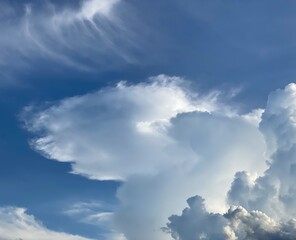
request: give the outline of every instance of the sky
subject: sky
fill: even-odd
[[[291,0],[252,0],[246,1],[224,0],[154,0],[0,0],[0,240],[53,240],[223,240],[296,239],[296,187],[296,82],[296,2]]]

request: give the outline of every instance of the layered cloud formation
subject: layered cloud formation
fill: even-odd
[[[6,208],[0,208],[0,240],[17,239],[44,240],[50,240],[54,239],[59,240],[91,240],[82,237],[64,233],[52,231],[43,226],[41,223],[37,222],[33,216],[27,214],[24,208],[4,207]]]

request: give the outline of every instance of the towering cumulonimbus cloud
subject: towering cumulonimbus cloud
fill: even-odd
[[[296,115],[296,84],[288,84],[284,89],[280,89],[270,94],[259,127],[260,130],[264,136],[267,144],[266,155],[269,166],[263,175],[258,177],[251,173],[245,171],[237,172],[228,194],[228,203],[234,205],[238,205],[238,207],[232,206],[223,217],[227,222],[218,226],[220,230],[224,227],[219,236],[223,239],[252,239],[256,240],[267,239],[296,239],[296,189],[294,184],[296,177]],[[204,227],[200,230],[196,227],[205,225],[207,226],[214,225],[215,221],[208,223],[209,216],[221,218],[222,214],[217,216],[203,211],[196,211],[191,202],[189,209],[184,209],[182,216],[173,216],[169,218],[169,222],[166,230],[170,231],[174,239],[183,240],[195,239],[188,234],[194,234],[194,237],[200,236],[200,239],[218,239],[213,234],[215,227],[208,229]],[[196,200],[199,209],[203,209],[203,204]]]
[[[73,173],[99,180],[119,180],[123,182],[116,193],[120,202],[110,219],[112,231],[120,232],[129,240],[162,240],[170,238],[169,232],[177,239],[189,239],[197,234],[202,238],[209,236],[233,239],[262,239],[262,236],[283,236],[287,238],[292,234],[295,212],[295,188],[293,184],[296,174],[295,169],[295,150],[296,88],[294,84],[270,94],[266,108],[255,110],[248,114],[241,115],[221,100],[220,92],[214,91],[205,95],[201,95],[191,90],[184,79],[162,75],[150,79],[145,83],[131,85],[121,82],[116,87],[102,89],[97,92],[65,99],[41,110],[30,106],[25,109],[22,116],[27,129],[37,135],[31,142],[31,146],[48,158],[71,163]],[[189,200],[191,210],[187,210],[178,218],[178,214],[185,206],[184,200],[194,195],[199,195],[205,198],[205,202]],[[208,226],[213,220],[218,228],[203,228],[199,231],[196,225]],[[161,229],[173,213],[165,232]],[[191,226],[195,226],[195,232],[184,231]],[[274,223],[270,230],[264,222]],[[229,205],[236,205],[236,208],[231,207],[226,215]],[[256,226],[263,231],[256,232]]]
[[[36,108],[29,106],[25,109],[22,116],[26,128],[37,136],[31,140],[31,146],[46,157],[64,162],[70,162],[72,166],[72,173],[83,175],[92,179],[105,180],[121,180],[123,183],[116,193],[120,201],[112,217],[112,229],[124,234],[128,240],[160,240],[169,239],[170,235],[161,230],[170,215],[178,212],[186,206],[184,199],[197,194],[206,198],[206,210],[222,212],[228,210],[225,203],[226,193],[230,187],[233,175],[238,171],[258,171],[262,173],[265,167],[264,152],[266,148],[263,136],[257,127],[261,110],[240,116],[235,109],[223,102],[223,97],[219,91],[214,91],[207,94],[200,94],[189,87],[183,78],[162,75],[150,78],[147,82],[131,85],[124,83],[92,93],[65,99],[44,108]]]

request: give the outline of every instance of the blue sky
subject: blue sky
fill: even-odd
[[[87,0],[64,1],[48,0],[1,0],[0,5],[0,154],[0,239],[41,239],[43,233],[50,231],[44,239],[165,240],[169,239],[190,240],[196,237],[210,239],[258,239],[262,236],[274,236],[291,239],[296,230],[295,223],[278,223],[284,219],[293,219],[296,208],[293,203],[294,155],[294,143],[295,86],[287,84],[295,82],[296,46],[296,1],[273,1],[187,0],[181,1]],[[254,232],[254,236],[246,236],[252,227],[254,210],[260,210],[260,233]],[[231,224],[242,216],[249,220],[236,229]],[[24,230],[34,226],[30,233],[20,229],[20,224],[24,224]],[[273,222],[268,230],[263,223],[268,220]],[[273,202],[266,202],[265,196],[272,196]],[[209,231],[212,220],[217,226]],[[240,206],[235,211],[230,205]],[[202,227],[190,229],[195,224]],[[240,213],[235,220],[231,218]]]

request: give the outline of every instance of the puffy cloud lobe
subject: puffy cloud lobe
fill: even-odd
[[[176,215],[172,215],[169,219],[170,222],[167,224],[167,228],[163,228],[171,233],[173,238],[181,240],[204,239],[213,239],[220,240],[225,239],[225,235],[223,231],[224,225],[228,222],[222,215],[209,213],[206,211],[203,198],[196,196],[188,199],[187,201],[189,208],[184,209],[181,216]]]
[[[40,223],[36,221],[34,217],[27,214],[23,208],[6,207],[2,207],[0,210],[0,239],[3,240],[15,239],[32,240],[50,240],[54,239],[59,240],[90,240],[90,239],[82,237],[61,232],[52,231],[48,229]]]
[[[235,239],[244,240],[262,240],[266,239],[283,240],[296,239],[295,235],[296,231],[296,220],[293,219],[285,223],[277,222],[273,219],[268,216],[264,213],[256,210],[249,212],[242,207],[231,207],[228,212],[223,216],[228,219],[230,223],[229,225],[225,227],[225,231],[228,235],[229,240]]]
[[[239,204],[250,210],[258,209],[268,214],[277,219],[294,217],[296,213],[295,199],[296,193],[294,184],[296,176],[295,168],[296,160],[296,147],[295,143],[296,135],[295,121],[296,117],[296,84],[290,84],[283,89],[280,89],[270,94],[267,105],[260,124],[260,129],[264,135],[268,146],[267,151],[269,158],[269,166],[264,175],[255,179],[250,179],[247,173],[238,173],[228,194],[228,199],[230,204]]]
[[[234,206],[230,207],[227,213],[223,214],[217,214],[209,213],[205,208],[204,201],[201,197],[197,196],[187,199],[189,207],[183,210],[182,215],[173,215],[169,218],[169,222],[163,230],[169,232],[174,239],[179,240],[208,239],[207,240],[227,239],[228,240],[263,240],[267,239],[282,240],[296,239],[295,235],[296,231],[296,220],[294,219],[287,222],[278,222],[268,216],[264,213],[259,211],[251,211],[249,212],[241,206],[238,207]]]
[[[296,120],[296,84],[292,83],[283,88],[271,93],[268,99],[267,105],[260,124],[260,128],[266,137],[266,140],[269,145],[269,154],[271,155],[279,151],[288,151],[294,146],[296,142],[295,138],[296,134],[295,126]],[[273,160],[276,161],[276,159]]]
[[[46,108],[37,111],[29,106],[24,112],[23,118],[27,128],[35,134],[36,138],[31,141],[32,147],[49,158],[71,163],[74,173],[83,175],[93,179],[125,180],[117,193],[120,203],[114,214],[114,228],[125,235],[128,240],[163,240],[169,237],[159,229],[167,223],[167,217],[185,207],[184,200],[193,195],[199,194],[208,200],[205,208],[222,212],[226,210],[225,198],[235,172],[245,170],[251,171],[265,169],[263,153],[265,149],[265,142],[255,123],[239,115],[229,107],[221,103],[216,92],[205,95],[200,95],[188,89],[182,78],[160,75],[145,83],[130,85],[122,83],[113,88],[107,88],[91,94],[65,99]]]

